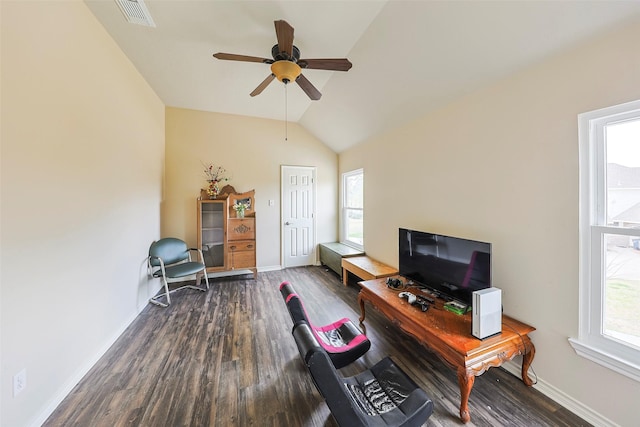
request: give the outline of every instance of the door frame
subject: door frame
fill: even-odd
[[[281,254],[280,256],[282,268],[287,268],[286,261],[285,240],[284,212],[285,196],[284,181],[285,171],[288,169],[304,169],[312,171],[312,198],[311,202],[312,206],[312,223],[313,229],[311,235],[312,240],[311,245],[312,247],[311,254],[313,265],[318,265],[318,260],[316,244],[317,240],[317,166],[281,165],[280,182],[280,198],[281,202],[280,211],[280,226]]]

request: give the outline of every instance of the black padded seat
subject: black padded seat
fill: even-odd
[[[294,326],[293,334],[301,357],[319,391],[339,425],[346,427],[369,426],[373,427],[390,426],[417,427],[423,425],[433,412],[433,403],[424,391],[399,367],[388,357],[383,359],[368,370],[351,377],[342,377],[333,365],[328,355],[321,347],[311,329],[306,323],[299,323]]]
[[[343,318],[324,326],[316,326],[310,321],[301,299],[295,292],[292,286],[289,282],[283,282],[280,286],[280,291],[290,314],[294,327],[300,323],[305,323],[309,325],[313,333],[321,346],[328,354],[332,362],[337,369],[344,367],[356,360],[366,353],[371,348],[371,343],[364,333],[348,318]]]

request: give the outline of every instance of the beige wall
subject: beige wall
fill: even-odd
[[[317,168],[317,242],[335,241],[337,235],[337,155],[318,140],[296,124],[288,123],[288,140],[285,141],[285,128],[283,122],[263,119],[174,108],[166,108],[166,190],[162,213],[162,235],[182,238],[195,247],[197,239],[197,198],[201,189],[206,186],[202,163],[212,162],[227,169],[232,178],[229,182],[239,193],[255,189],[257,245],[257,264],[259,269],[279,268],[281,264],[280,255],[280,205],[280,177],[281,165],[312,166]],[[274,206],[269,206],[268,200],[274,200]]]
[[[164,106],[82,2],[1,2],[2,59],[1,212],[1,426],[39,425],[80,378],[146,304],[155,284],[146,284],[144,262],[149,243],[160,235],[160,209],[164,151]],[[12,376],[22,369],[27,371],[27,388],[16,397],[12,396]]]
[[[558,398],[575,399],[573,409],[583,410],[601,425],[610,421],[622,425],[636,425],[640,384],[577,356],[566,339],[578,334],[578,159],[577,114],[594,109],[640,99],[640,48],[640,22],[632,24],[476,93],[385,135],[371,140],[341,154],[339,158],[341,172],[363,167],[365,172],[365,251],[374,257],[397,266],[397,228],[403,226],[493,242],[493,276],[495,286],[503,288],[505,312],[538,328],[532,335],[537,351],[533,366],[539,377],[538,388]]]
[[[296,124],[289,124],[289,140],[285,142],[283,122],[170,108],[166,109],[82,2],[0,2],[2,47],[1,180],[0,425],[38,425],[139,311],[158,284],[145,281],[144,255],[150,242],[161,235],[182,237],[195,245],[195,199],[204,182],[200,162],[215,162],[231,170],[237,190],[255,189],[258,218],[258,267],[269,268],[280,266],[280,165],[318,166],[318,242],[336,240],[338,170],[337,156]],[[365,168],[366,251],[373,256],[397,266],[397,228],[402,226],[464,236],[494,242],[494,283],[504,290],[505,312],[537,327],[532,337],[538,350],[534,363],[541,391],[572,399],[601,424],[634,425],[639,384],[575,355],[566,338],[577,335],[578,214],[577,113],[640,98],[640,53],[633,42],[640,38],[640,25],[629,26],[468,97],[383,136],[371,140],[339,156],[340,171]],[[27,389],[14,399],[11,389],[12,376],[25,367],[27,371]],[[163,177],[165,138],[167,163]]]

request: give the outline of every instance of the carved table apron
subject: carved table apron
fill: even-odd
[[[491,367],[497,367],[519,355],[523,356],[521,375],[524,383],[530,387],[533,383],[527,373],[535,354],[535,347],[527,335],[536,329],[503,314],[502,319],[502,332],[494,336],[481,340],[471,336],[471,314],[458,315],[443,309],[444,300],[437,299],[427,312],[422,312],[419,307],[409,305],[406,299],[398,297],[398,292],[388,288],[383,278],[360,282],[361,290],[358,297],[361,310],[360,322],[364,327],[365,311],[365,300],[405,332],[436,354],[447,364],[456,370],[461,394],[460,413],[461,420],[466,423],[470,420],[468,401],[475,378]],[[417,288],[406,289],[417,295],[421,294]]]

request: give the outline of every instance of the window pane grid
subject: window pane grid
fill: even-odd
[[[591,316],[598,328],[594,332],[606,339],[612,340],[634,348],[640,348],[640,264],[640,120],[613,121],[609,116],[596,121],[591,134],[592,143],[593,167],[591,171],[594,177],[592,206],[595,213],[592,225],[592,238],[596,245],[592,247],[593,252],[591,260],[595,268],[594,273],[594,311]]]
[[[603,149],[606,162],[604,166],[606,191],[605,199],[606,205],[606,224],[623,228],[640,228],[640,120],[626,120],[628,121],[607,124],[602,128]]]
[[[361,209],[347,209],[347,213],[346,238],[349,241],[354,242],[361,245],[363,244],[363,217]]]
[[[363,181],[363,170],[357,170],[343,174],[343,198],[342,221],[342,240],[353,245],[363,249],[364,238],[363,215],[364,200]]]
[[[350,208],[363,208],[363,194],[362,175],[358,174],[360,175],[347,176],[345,181],[345,207]]]
[[[620,234],[605,234],[603,240],[605,248],[604,273],[602,331],[604,335],[640,348],[640,290],[640,237]]]
[[[640,143],[640,101],[636,101],[579,115],[580,159],[580,229],[581,240],[580,253],[581,264],[580,285],[580,319],[579,340],[569,339],[575,350],[581,355],[640,382]]]

